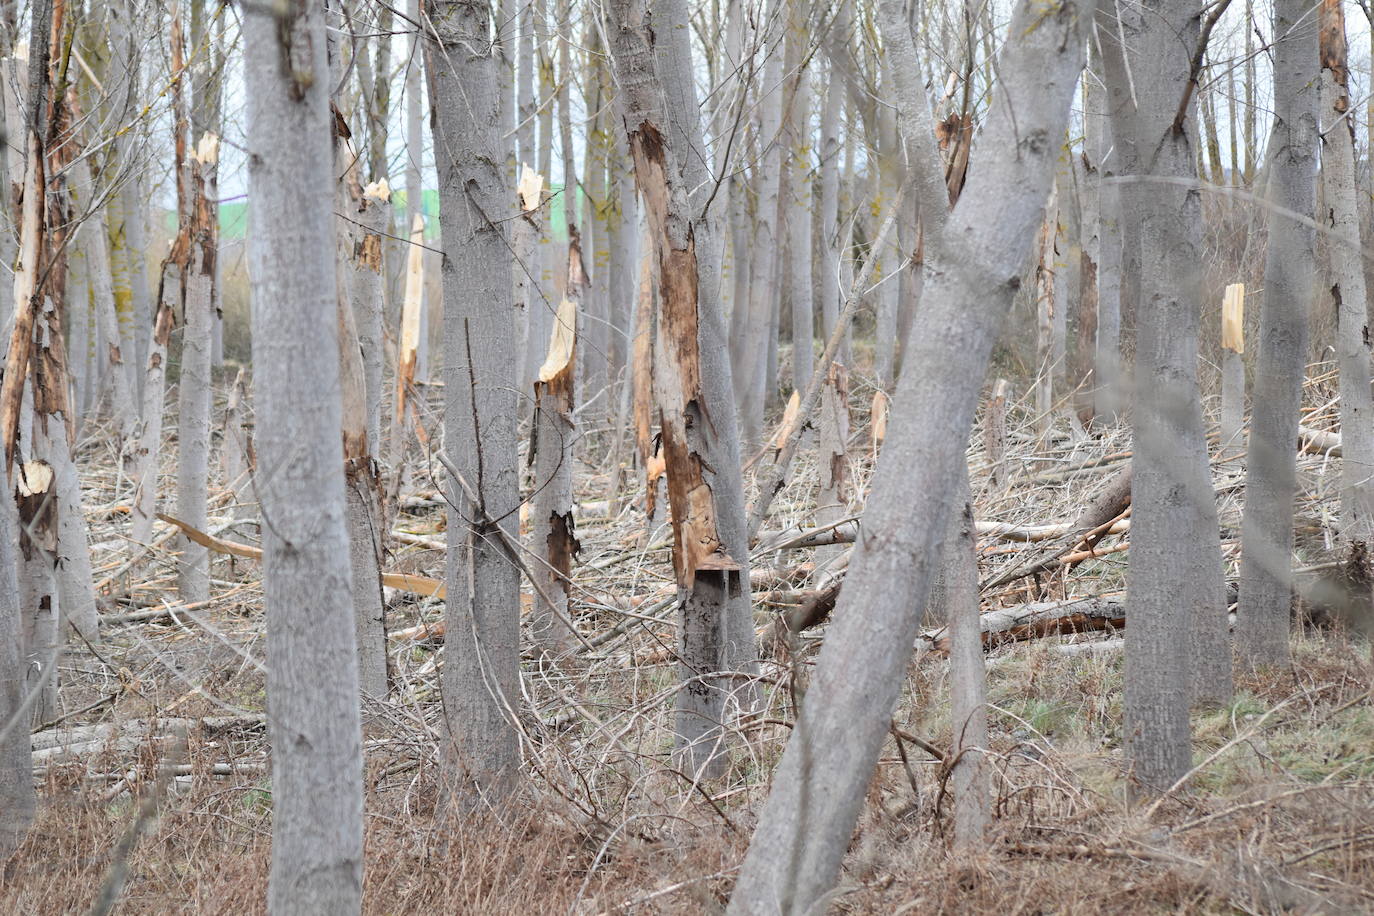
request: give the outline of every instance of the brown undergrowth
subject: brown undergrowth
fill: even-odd
[[[832,905],[838,912],[1348,912],[1374,910],[1374,716],[1368,642],[1335,629],[1296,629],[1291,670],[1240,675],[1232,704],[1194,713],[1196,773],[1162,801],[1130,802],[1121,748],[1121,634],[1085,634],[1000,646],[988,658],[997,817],[980,854],[952,856],[946,772],[935,754],[950,743],[946,661],[932,653],[914,662]],[[421,637],[392,641],[390,700],[366,705],[367,834],[365,908],[368,913],[711,913],[724,904],[795,713],[794,702],[825,628],[806,631],[787,658],[769,662],[756,686],[766,705],[735,725],[731,772],[721,780],[694,785],[670,760],[673,686],[672,572],[665,528],[647,530],[635,500],[607,507],[598,462],[582,457],[578,527],[583,547],[570,596],[580,630],[594,646],[557,662],[526,657],[521,731],[528,778],[525,793],[499,811],[441,822],[436,819],[439,643]],[[83,450],[98,578],[107,578],[104,613],[147,616],[108,625],[101,646],[73,648],[62,662],[62,721],[39,737],[61,734],[72,750],[36,759],[41,813],[27,842],[0,872],[0,913],[85,912],[111,869],[113,852],[151,793],[161,802],[130,857],[120,913],[262,912],[270,860],[271,782],[264,714],[261,591],[255,562],[216,560],[214,603],[199,613],[174,612],[174,556],[168,544],[127,570],[128,550],[108,445],[96,434]],[[1128,449],[1124,429],[1079,437],[1062,418],[1051,441],[1036,442],[1025,405],[1012,405],[1005,488],[994,487],[980,436],[969,455],[980,520],[1033,526],[1068,520],[1104,486]],[[1307,454],[1300,459],[1300,582],[1322,574],[1335,556],[1324,522],[1334,506],[1339,460]],[[442,570],[442,505],[419,472],[396,525],[388,568],[429,576]],[[1034,600],[1120,592],[1128,553],[1115,552],[983,595],[988,609]],[[822,554],[791,549],[757,557],[760,625],[813,583]],[[816,470],[805,451],[767,526],[772,530],[811,525]],[[1229,578],[1236,574],[1240,475],[1233,464],[1214,465]],[[981,544],[984,580],[1065,545],[1051,541]],[[872,391],[854,388],[853,484],[862,494],[872,468],[866,409]],[[436,600],[388,594],[392,630],[440,619]],[[211,525],[225,538],[253,541],[256,513],[219,502]],[[1330,427],[1329,394],[1315,371],[1306,425]]]

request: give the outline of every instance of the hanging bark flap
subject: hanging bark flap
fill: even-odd
[[[556,314],[546,358],[539,371],[538,381],[551,387],[559,387],[571,384],[572,369],[576,343],[577,302],[566,297],[561,302]]]
[[[1224,295],[1222,311],[1222,344],[1224,348],[1239,354],[1244,354],[1244,333],[1243,329],[1245,290],[1244,283],[1235,283],[1227,286]]]
[[[22,464],[15,486],[15,494],[21,531],[20,544],[26,559],[31,559],[35,547],[51,555],[57,551],[57,501],[54,487],[55,473],[46,461],[34,460]]]
[[[790,436],[796,423],[800,408],[800,392],[794,389],[786,405],[779,425],[770,441],[770,447],[774,449],[780,449]]]
[[[423,296],[424,272],[423,256],[424,224],[423,216],[417,212],[412,225],[402,316],[399,358],[403,366],[407,360],[413,360],[418,348]]]
[[[873,396],[870,409],[871,421],[871,435],[873,446],[878,449],[885,439],[888,416],[889,398],[885,392],[878,389]]]
[[[543,182],[543,176],[530,167],[527,163],[522,163],[522,171],[518,186],[518,193],[522,209],[527,212],[533,211],[540,206]]]

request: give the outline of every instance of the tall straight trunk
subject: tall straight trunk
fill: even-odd
[[[1371,352],[1365,276],[1362,255],[1354,156],[1354,135],[1348,87],[1347,48],[1343,9],[1339,0],[1323,0],[1321,7],[1321,47],[1322,134],[1326,144],[1322,157],[1322,176],[1326,190],[1323,222],[1332,235],[1329,250],[1331,290],[1337,306],[1337,349],[1340,371],[1340,403],[1342,436],[1341,535],[1348,543],[1369,545],[1374,539],[1374,406],[1370,388]]]
[[[334,254],[334,184],[324,10],[321,5],[296,0],[281,12],[250,6],[243,13],[248,129],[250,198],[277,204],[251,208],[249,246],[256,376],[257,450],[262,471],[255,482],[263,510],[263,588],[267,615],[269,739],[272,747],[273,829],[268,908],[273,913],[357,913],[361,910],[363,807],[361,725],[344,489],[336,270]]]
[[[790,324],[793,343],[793,389],[804,392],[810,380],[813,369],[814,290],[812,284],[812,259],[811,216],[813,209],[811,111],[811,69],[802,62],[800,71],[796,74],[794,95],[788,112],[790,184],[790,201],[788,226]],[[798,2],[791,5],[792,16],[791,29],[799,44],[803,43],[808,30],[807,4]]]
[[[752,248],[754,281],[752,285],[741,360],[736,385],[742,440],[752,447],[763,439],[763,413],[766,398],[768,335],[777,299],[778,263],[781,245],[777,224],[782,156],[780,137],[783,109],[783,67],[780,53],[771,53],[766,57],[761,84],[758,88],[760,113],[758,141],[761,169],[756,180],[757,206]],[[777,21],[781,6],[779,0],[771,0],[759,41],[766,48],[770,47],[776,30],[770,26]]]
[[[36,801],[31,769],[32,762],[30,732],[20,717],[25,694],[25,656],[18,573],[18,554],[19,536],[14,498],[15,475],[7,468],[0,478],[3,487],[0,496],[0,860],[7,859],[23,839],[34,817]]]
[[[636,241],[638,212],[628,148],[617,130],[608,128],[613,137],[609,142],[612,158],[611,166],[608,170],[613,203],[609,217],[609,280],[607,288],[607,302],[609,326],[609,373],[611,380],[624,385],[629,351],[629,333],[634,305],[638,256]]]
[[[189,258],[183,266],[184,286],[182,340],[178,393],[176,512],[179,519],[202,531],[208,527],[208,477],[210,442],[211,388],[211,339],[217,239],[213,201],[217,200],[215,181],[218,139],[207,132],[198,143],[190,163],[192,221],[188,238],[190,242]],[[178,593],[185,604],[208,601],[210,593],[208,549],[179,534]]]
[[[1097,282],[1097,319],[1094,360],[1094,415],[1103,424],[1115,423],[1124,400],[1120,337],[1121,314],[1122,230],[1121,190],[1117,180],[1122,155],[1113,147],[1110,115],[1113,102],[1104,92],[1091,94],[1085,114],[1085,154],[1096,174],[1098,229]],[[1092,70],[1101,78],[1102,68],[1101,38],[1091,41]]]
[[[828,339],[836,323],[842,298],[838,280],[840,259],[843,255],[841,246],[839,216],[840,154],[840,135],[844,88],[833,72],[833,67],[826,86],[820,126],[821,149],[820,154],[820,208],[819,219],[821,238],[819,280],[817,291],[820,301],[821,327],[822,339]]]
[[[421,166],[423,161],[421,58],[420,54],[423,26],[415,25],[412,32],[404,79],[405,109],[405,143],[406,155],[404,173],[406,200],[405,226],[413,227],[416,216],[424,213]],[[407,7],[407,22],[412,23],[421,23],[421,0],[409,0]]]
[[[1164,13],[1122,10],[1120,21],[1106,14],[1100,22],[1108,90],[1113,102],[1113,137],[1128,138],[1142,152],[1139,174],[1123,175],[1122,210],[1137,215],[1141,284],[1135,376],[1132,549],[1127,585],[1133,624],[1127,635],[1125,695],[1126,747],[1134,779],[1149,792],[1167,789],[1191,767],[1189,702],[1224,703],[1231,695],[1231,663],[1221,550],[1197,371],[1202,288],[1201,262],[1180,254],[1202,248],[1202,219],[1195,151],[1198,143],[1195,101],[1178,114],[1178,86],[1188,84],[1192,50],[1200,39],[1200,13],[1180,7]],[[1128,74],[1125,53],[1130,53],[1132,74]]]
[[[808,912],[834,885],[886,734],[920,619],[911,609],[924,604],[955,500],[960,463],[992,345],[1009,306],[1044,206],[1083,58],[1091,11],[1072,3],[1048,20],[1034,4],[1017,8],[997,67],[1002,79],[991,103],[983,137],[988,156],[971,175],[943,236],[959,243],[948,259],[930,246],[923,306],[915,317],[908,361],[864,523],[866,541],[851,564],[829,634],[733,892],[729,913]]]
[[[99,364],[95,357],[97,343],[102,340],[101,329],[96,324],[88,277],[88,259],[80,241],[86,234],[78,230],[76,234],[78,242],[69,249],[67,258],[68,328],[68,345],[73,417],[78,421],[91,411],[100,399],[97,390],[101,374]]]
[[[161,444],[166,387],[165,376],[169,340],[174,321],[171,303],[164,298],[159,304],[150,338],[143,392],[142,419],[136,444],[126,453],[125,467],[134,488],[131,503],[131,539],[136,545],[150,546],[157,513],[158,457]]]
[[[533,578],[536,589],[536,602],[533,617],[536,642],[555,652],[570,649],[575,635],[568,626],[569,596],[573,561],[579,546],[575,532],[573,514],[573,456],[578,312],[586,278],[580,246],[574,235],[569,242],[568,286],[557,315],[546,358],[534,383],[535,423],[532,445],[535,468],[531,531],[536,557]]]
[[[381,227],[386,203],[364,192],[358,169],[359,156],[350,141],[351,134],[337,98],[332,100],[334,169],[336,180],[335,207],[342,216],[335,221],[337,312],[342,419],[341,433],[345,487],[346,523],[349,542],[359,686],[363,698],[382,701],[387,695],[386,631],[380,570],[383,542],[382,492],[374,426],[380,427],[381,377],[381,318],[380,313]],[[331,85],[338,87],[342,81],[343,67],[338,43],[330,42]],[[343,22],[337,1],[329,5],[331,20]],[[369,343],[365,349],[360,327],[366,324]]]
[[[93,311],[95,318],[94,327],[98,332],[96,347],[108,367],[106,378],[101,380],[109,388],[111,413],[121,445],[133,434],[136,415],[130,381],[123,351],[124,347],[116,298],[113,286],[108,237],[100,220],[94,217],[77,231],[79,243],[84,255],[88,287],[89,299],[84,301],[79,294],[73,301],[73,322],[79,322]],[[74,162],[72,181],[78,196],[78,207],[91,208],[96,198],[96,189],[91,177],[88,159],[82,158]],[[84,360],[86,353],[73,352],[74,361]]]
[[[147,356],[147,329],[152,324],[154,310],[150,293],[147,263],[147,211],[146,176],[138,161],[137,133],[121,132],[114,140],[115,155],[123,185],[108,207],[112,243],[121,250],[124,267],[120,276],[123,282],[115,288],[116,308],[119,318],[121,350],[135,407],[141,406],[143,396],[144,366]],[[123,63],[123,72],[115,74],[121,89],[118,105],[125,118],[135,118],[142,103],[142,36],[134,25],[140,10],[138,0],[110,4],[112,44],[118,49],[114,59]]]
[[[659,5],[651,27],[645,11],[635,0],[619,0],[609,9],[612,61],[621,90],[636,179],[652,233],[660,286],[657,358],[654,375],[673,524],[675,569],[679,598],[679,690],[677,696],[677,754],[690,774],[717,775],[726,764],[724,720],[736,690],[734,680],[709,677],[714,671],[753,669],[753,647],[738,440],[731,422],[730,380],[719,301],[718,263],[713,283],[707,262],[714,244],[710,214],[694,212],[689,194],[696,165],[679,157],[702,147],[692,83],[685,5],[674,0]]]
[[[1240,657],[1248,666],[1286,666],[1290,657],[1289,628],[1292,586],[1293,515],[1297,492],[1296,465],[1299,413],[1308,340],[1308,313],[1316,291],[1315,234],[1310,222],[1315,214],[1318,125],[1318,48],[1309,5],[1290,0],[1276,0],[1273,13],[1274,124],[1267,151],[1269,225],[1249,446],[1236,643]]]
[[[519,702],[519,577],[508,547],[515,542],[519,495],[514,377],[514,319],[510,250],[504,227],[513,202],[500,167],[495,62],[486,39],[490,25],[489,8],[472,0],[449,0],[429,4],[434,31],[426,45],[426,65],[434,111],[433,136],[440,165],[440,208],[444,247],[443,272],[446,368],[445,442],[454,471],[448,483],[447,644],[442,680],[447,780],[451,800],[465,806],[483,798],[489,802],[514,788],[519,764],[516,713]]]

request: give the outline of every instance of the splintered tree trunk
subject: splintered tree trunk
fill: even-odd
[[[690,71],[685,22],[672,16],[648,26],[645,9],[633,0],[619,0],[609,8],[612,60],[620,86],[636,178],[653,239],[660,289],[654,380],[672,514],[674,567],[679,591],[679,649],[681,686],[677,696],[677,754],[689,774],[721,774],[726,766],[724,718],[733,681],[710,677],[716,672],[749,664],[753,654],[752,620],[749,612],[742,492],[738,476],[726,476],[739,467],[738,444],[731,421],[729,368],[711,364],[725,353],[717,285],[698,269],[712,246],[708,218],[694,219],[677,151],[664,125],[670,101],[660,78],[681,82]],[[699,124],[678,121],[678,130],[699,139]],[[659,68],[655,69],[655,35],[669,36],[659,52]],[[677,118],[696,117],[694,107],[674,113]],[[679,98],[689,97],[680,84]]]
[[[1321,7],[1321,43],[1322,134],[1327,144],[1322,156],[1322,175],[1326,185],[1324,223],[1331,233],[1330,255],[1331,289],[1338,309],[1337,350],[1340,363],[1340,401],[1342,438],[1341,533],[1346,543],[1367,545],[1374,541],[1374,408],[1370,388],[1371,350],[1355,176],[1354,143],[1348,84],[1345,25],[1342,4],[1337,0],[1323,0]]]
[[[19,475],[6,470],[0,477],[0,641],[0,859],[7,859],[23,839],[34,816],[36,799],[31,771],[30,731],[23,722],[21,710],[25,695],[25,657],[24,628],[21,616],[17,548],[20,543],[14,500],[14,486]]]
[[[215,179],[218,156],[218,138],[207,131],[198,140],[190,162],[191,217],[189,258],[184,267],[184,315],[179,382],[178,455],[175,510],[179,519],[202,531],[208,527],[207,491],[210,443],[211,385],[211,345],[217,241],[214,200],[218,197]],[[208,549],[179,534],[178,590],[183,603],[206,602],[210,594]]]
[[[1291,0],[1276,0],[1273,17],[1274,125],[1269,145],[1269,230],[1252,409],[1242,541],[1241,585],[1236,628],[1237,651],[1246,665],[1286,667],[1290,657],[1289,634],[1292,587],[1292,550],[1299,410],[1308,339],[1308,312],[1315,293],[1315,234],[1310,222],[1315,212],[1318,87],[1318,50],[1315,30],[1307,20],[1311,5]]]
[[[166,391],[165,378],[168,344],[174,320],[171,304],[164,299],[159,304],[151,334],[145,378],[142,417],[137,443],[126,455],[126,469],[134,487],[131,505],[131,538],[135,544],[149,546],[153,542],[152,533],[157,513],[158,457],[161,444],[163,411]]]
[[[851,567],[800,716],[789,741],[731,899],[729,913],[799,913],[811,910],[834,885],[889,725],[920,619],[910,610],[925,603],[955,502],[959,471],[984,372],[1044,208],[1092,22],[1083,7],[1069,3],[1048,19],[1034,3],[1015,11],[998,64],[999,80],[982,134],[988,157],[972,171],[944,235],[959,242],[948,259],[939,253],[945,245],[928,245],[926,286],[910,339],[910,354],[897,398],[894,416],[864,520],[866,541]]]
[[[557,315],[546,358],[534,383],[535,414],[534,451],[534,496],[531,517],[531,538],[536,556],[534,576],[536,587],[534,629],[537,642],[555,652],[570,648],[574,635],[568,626],[572,563],[579,546],[574,529],[572,478],[578,311],[585,280],[580,248],[575,234],[569,242],[568,286]],[[544,599],[546,595],[554,603],[551,608]]]
[[[847,448],[850,433],[848,372],[842,363],[834,362],[829,368],[821,396],[817,460],[820,476],[820,488],[817,496],[815,518],[818,526],[837,523],[847,516],[852,493]],[[845,552],[845,548],[837,545],[818,550],[818,568],[821,561],[832,561]]]
[[[1104,19],[1112,35],[1124,34],[1134,71],[1133,91],[1119,40],[1104,44],[1107,84],[1114,100],[1113,136],[1130,137],[1138,149],[1154,151],[1140,160],[1147,174],[1125,184],[1122,209],[1138,219],[1142,306],[1137,312],[1132,541],[1128,588],[1133,623],[1126,637],[1125,742],[1133,778],[1147,791],[1163,791],[1191,767],[1189,702],[1224,703],[1231,695],[1231,663],[1220,540],[1196,370],[1202,294],[1201,262],[1187,253],[1202,250],[1201,199],[1195,190],[1197,134],[1194,103],[1179,111],[1178,87],[1189,82],[1192,50],[1199,40],[1200,20],[1195,11],[1179,7],[1165,14],[1123,9],[1120,21]]]
[[[384,700],[387,692],[386,632],[380,572],[383,524],[380,473],[371,432],[380,400],[380,354],[375,354],[376,388],[369,387],[367,356],[361,343],[356,310],[360,293],[375,297],[362,305],[373,313],[368,317],[372,347],[380,345],[380,304],[374,300],[380,285],[381,252],[380,237],[374,230],[380,206],[364,194],[356,166],[358,160],[341,114],[334,108],[335,173],[339,176],[335,206],[349,218],[336,220],[336,275],[338,279],[338,309],[337,313],[342,409],[342,435],[347,521],[352,573],[352,588],[360,690],[368,700]],[[334,67],[336,85],[341,67]]]
[[[346,521],[334,239],[334,184],[324,6],[295,0],[281,10],[252,5],[243,11],[248,130],[249,197],[276,205],[250,209],[249,247],[256,379],[257,446],[261,471],[256,482],[263,511],[263,588],[267,615],[269,736],[272,748],[273,832],[268,908],[273,913],[359,913],[362,893],[362,749],[349,545]]]
[[[491,15],[486,5],[470,0],[449,0],[428,4],[433,30],[425,48],[434,115],[433,134],[440,179],[446,367],[445,442],[453,473],[449,482],[446,659],[443,672],[448,793],[463,808],[481,798],[491,801],[515,788],[519,762],[516,715],[519,702],[519,575],[509,551],[515,541],[519,501],[514,366],[514,317],[510,247],[503,228],[514,203],[501,168],[495,65],[487,39]]]
[[[1244,454],[1245,369],[1243,357],[1244,349],[1244,318],[1245,284],[1229,284],[1225,290],[1222,313],[1222,379],[1219,459],[1225,461],[1233,460]]]
[[[35,727],[42,727],[55,719],[57,710],[58,666],[62,648],[60,627],[62,611],[56,568],[60,543],[58,528],[60,507],[56,492],[56,481],[51,466],[41,460],[25,461],[14,473],[16,498],[18,505],[19,544],[22,560],[20,571],[24,658],[24,693],[34,695],[31,707],[31,721]]]

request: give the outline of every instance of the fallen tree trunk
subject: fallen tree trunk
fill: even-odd
[[[1126,605],[1121,601],[1097,597],[1067,602],[1037,602],[996,610],[982,615],[980,622],[983,646],[986,651],[1007,643],[1030,640],[1049,636],[1122,629],[1126,626]],[[943,627],[920,635],[933,651],[947,655],[949,648],[949,632]]]

